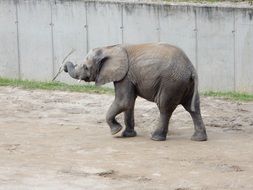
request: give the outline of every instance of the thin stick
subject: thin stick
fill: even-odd
[[[65,57],[62,62],[60,67],[59,68],[58,72],[57,73],[53,79],[51,80],[54,81],[56,79],[63,70],[62,68],[63,68],[64,63],[69,56],[76,50],[74,49],[72,49]]]

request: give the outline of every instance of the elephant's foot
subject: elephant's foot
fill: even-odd
[[[121,125],[113,125],[111,128],[111,134],[114,135],[121,131],[122,127]]]
[[[127,129],[123,131],[122,136],[123,137],[135,137],[137,134],[135,130],[127,130]]]
[[[152,135],[151,139],[155,141],[165,141],[166,139],[167,133],[163,133],[159,131],[155,131]]]
[[[207,135],[205,131],[201,131],[203,132],[195,132],[191,138],[191,140],[196,141],[206,141],[207,139]]]

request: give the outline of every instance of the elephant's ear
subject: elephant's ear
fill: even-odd
[[[127,53],[125,49],[117,45],[115,46],[111,46],[99,49],[95,54],[95,61],[97,65],[98,63],[98,72],[97,77],[95,81],[96,85],[102,85],[106,83],[123,80],[122,79],[127,75],[129,65],[128,64],[128,58]]]

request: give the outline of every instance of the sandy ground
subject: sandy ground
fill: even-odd
[[[74,190],[127,190],[131,189],[144,190],[195,190],[225,189],[230,190],[253,189],[253,103],[239,103],[211,98],[202,98],[201,103],[204,121],[206,125],[209,138],[208,142],[196,142],[189,140],[194,131],[190,115],[179,106],[173,115],[170,125],[170,130],[167,141],[157,142],[150,140],[150,135],[157,123],[158,111],[154,103],[138,98],[135,111],[137,138],[122,138],[118,135],[114,137],[110,135],[109,129],[105,122],[105,114],[114,97],[109,95],[104,95],[35,90],[34,91],[8,87],[0,87],[0,190],[59,190],[63,189]],[[118,119],[122,121],[122,115]]]

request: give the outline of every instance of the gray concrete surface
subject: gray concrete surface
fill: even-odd
[[[73,48],[77,51],[68,58],[75,62],[80,63],[91,48],[120,43],[140,43],[161,41],[176,45],[184,50],[198,70],[200,81],[200,90],[205,91],[209,90],[253,92],[253,7],[245,4],[233,6],[226,4],[213,5],[205,4],[184,4],[147,3],[135,1],[131,3],[126,1],[90,1],[78,0],[74,1],[66,0],[33,0],[29,1],[21,0],[0,0],[0,76],[12,78],[17,78],[37,80],[51,80],[56,73],[63,59]],[[60,74],[58,80],[70,83],[76,83],[66,75]]]
[[[17,43],[18,45],[17,38],[17,26],[18,24],[16,16],[16,9],[15,5],[0,1],[0,76],[15,78],[19,78],[19,63],[18,52]]]

